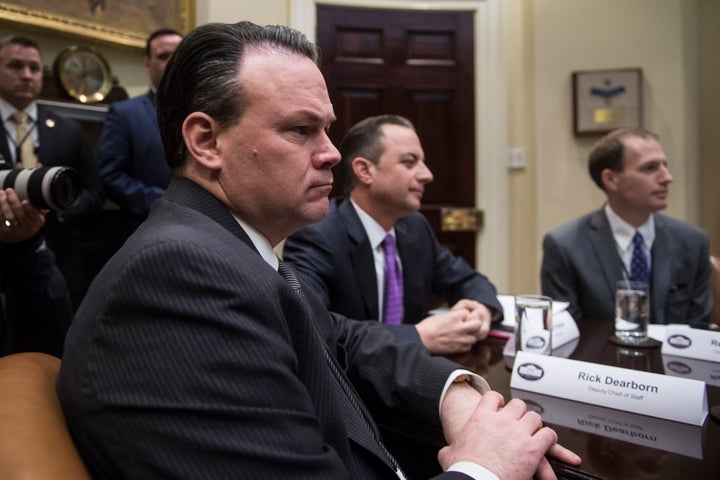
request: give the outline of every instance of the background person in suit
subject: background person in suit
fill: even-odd
[[[607,195],[607,203],[600,209],[549,232],[543,240],[543,258],[541,270],[542,293],[555,299],[570,301],[569,312],[573,317],[606,320],[615,319],[615,286],[617,281],[632,276],[633,238],[640,233],[636,240],[650,278],[651,323],[688,323],[694,326],[707,326],[711,304],[709,287],[710,269],[707,237],[702,230],[657,213],[666,207],[670,184],[672,180],[665,155],[657,135],[644,129],[621,129],[610,133],[598,141],[590,153],[588,165],[591,178]]]
[[[65,277],[75,306],[79,304],[91,281],[92,270],[84,251],[84,234],[99,214],[103,199],[102,190],[92,152],[79,123],[56,114],[36,102],[42,88],[42,58],[37,42],[25,37],[15,36],[0,38],[0,113],[2,117],[1,134],[7,141],[0,141],[1,169],[65,166],[74,168],[81,177],[81,189],[75,202],[61,211],[52,211],[47,214],[44,232],[48,247],[55,253],[58,267]],[[16,146],[16,124],[12,118],[16,111],[24,112],[27,117],[27,135]]]
[[[99,478],[364,478],[398,478],[393,459],[385,452],[370,411],[382,411],[444,429],[449,446],[440,451],[440,462],[449,470],[442,478],[467,479],[466,471],[493,472],[504,479],[529,478],[538,467],[541,479],[555,477],[544,455],[548,450],[575,464],[580,459],[555,443],[558,437],[518,399],[502,407],[501,397],[479,377],[466,377],[456,363],[430,355],[418,344],[400,343],[386,330],[372,322],[356,322],[328,312],[306,283],[274,255],[272,248],[296,229],[320,219],[327,212],[333,167],[340,157],[326,134],[335,115],[318,65],[318,50],[300,32],[281,26],[264,27],[244,21],[234,25],[206,24],[192,31],[179,46],[158,89],[158,117],[165,149],[176,176],[142,225],[98,275],[69,332],[57,388],[73,436],[92,475]]]
[[[482,275],[439,243],[425,217],[418,212],[425,186],[434,179],[424,160],[424,153],[412,122],[398,115],[382,115],[361,120],[349,130],[339,147],[342,158],[338,168],[347,198],[334,199],[326,218],[290,236],[284,246],[283,257],[304,275],[330,310],[355,319],[381,321],[402,339],[421,341],[434,355],[464,352],[487,335],[493,318],[499,318],[502,311],[495,287]],[[395,237],[402,271],[402,325],[388,325],[384,310],[386,287],[384,269],[383,240],[388,233]],[[433,293],[453,306],[450,312],[427,317],[427,307]]]
[[[156,91],[166,66],[182,37],[177,31],[170,29],[159,29],[147,38],[145,56],[145,67],[150,80],[150,90],[144,95],[111,104],[106,117],[98,147],[98,161],[100,174],[107,196],[121,208],[121,233],[117,247],[128,237],[147,216],[153,201],[159,198],[169,183],[172,173],[166,162],[157,122],[155,103]]]
[[[46,246],[42,233],[42,228],[45,222],[45,212],[32,207],[27,200],[20,201],[13,189],[0,189],[0,356],[24,351],[41,352],[61,357],[65,335],[72,319],[72,308],[69,294],[64,278],[55,265],[54,255]]]

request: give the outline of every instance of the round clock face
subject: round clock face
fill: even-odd
[[[55,69],[61,85],[70,96],[83,103],[94,103],[102,101],[112,88],[111,71],[108,63],[100,53],[89,47],[72,46],[60,53],[55,62]]]

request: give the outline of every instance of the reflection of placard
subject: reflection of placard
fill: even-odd
[[[642,74],[640,68],[634,69],[590,71],[573,72],[574,120],[575,133],[601,133],[624,127],[642,127]]]
[[[720,387],[720,363],[700,360],[689,358],[663,354],[662,356],[665,372],[668,375],[693,379],[705,382],[706,384]]]
[[[540,414],[544,422],[632,443],[696,458],[702,458],[702,431],[701,427],[666,420],[557,398],[514,389],[510,391],[512,398],[519,398],[526,402],[528,409],[533,410]]]

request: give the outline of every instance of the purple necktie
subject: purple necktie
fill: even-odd
[[[396,256],[395,238],[388,233],[382,243],[385,258],[384,269],[385,286],[384,291],[384,322],[388,324],[400,324],[402,321],[403,305],[403,289],[402,276]]]
[[[648,283],[650,278],[649,273],[648,260],[645,251],[645,247],[642,235],[638,232],[636,232],[632,240],[634,247],[631,259],[631,271],[630,280]]]

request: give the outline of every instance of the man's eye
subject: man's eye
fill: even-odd
[[[309,128],[306,126],[297,126],[299,127],[295,127],[294,130],[295,132],[301,135],[307,135],[309,131]]]

